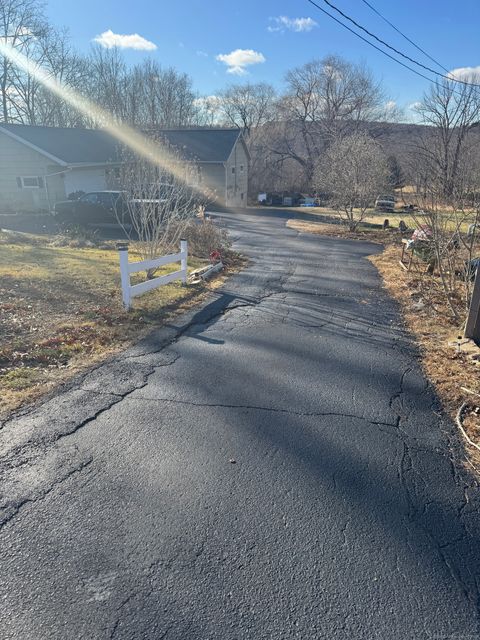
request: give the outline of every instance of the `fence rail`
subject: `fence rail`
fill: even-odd
[[[129,262],[128,249],[128,244],[118,244],[123,304],[128,311],[131,306],[132,298],[169,283],[176,280],[181,280],[185,285],[187,281],[187,269],[188,247],[187,241],[182,239],[180,243],[180,252],[176,254],[171,254],[152,259],[135,262]],[[180,262],[180,270],[133,285],[131,285],[130,278],[131,274],[158,268],[170,264],[176,263]]]

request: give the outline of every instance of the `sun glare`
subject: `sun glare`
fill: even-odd
[[[9,44],[0,40],[0,53],[8,59],[15,65],[33,77],[46,88],[69,104],[77,110],[101,125],[104,130],[121,143],[129,148],[135,153],[173,175],[180,180],[185,180],[185,169],[172,154],[157,141],[154,142],[137,130],[123,123],[116,121],[109,112],[71,88],[62,84],[55,78],[46,73],[40,66],[32,61]]]

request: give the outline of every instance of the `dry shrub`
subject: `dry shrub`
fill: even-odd
[[[0,230],[0,244],[9,245],[19,245],[40,246],[46,244],[47,240],[45,237],[37,236],[21,232],[15,231],[10,231]]]
[[[184,231],[184,236],[189,243],[189,251],[195,256],[201,258],[209,258],[212,252],[219,252],[224,266],[228,268],[237,268],[245,264],[245,259],[237,252],[231,248],[231,242],[227,230],[221,227],[210,218],[203,218],[191,221]]]
[[[90,229],[79,225],[66,229],[65,229],[51,240],[50,244],[55,247],[86,248],[93,248],[103,244],[99,237],[98,230],[94,229]]]
[[[213,251],[220,251],[221,254],[223,249],[230,249],[231,243],[228,236],[228,232],[220,227],[212,219],[204,219],[202,220],[192,220],[187,226],[184,231],[184,236],[189,244],[189,251],[194,255],[200,258],[208,258]]]

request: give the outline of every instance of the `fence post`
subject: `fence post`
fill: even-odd
[[[180,250],[182,254],[181,262],[182,278],[182,283],[186,286],[187,280],[187,270],[188,248],[188,243],[186,239],[181,239],[180,246]]]
[[[465,337],[470,338],[480,345],[480,267],[477,267],[475,279],[469,311],[465,331]]]
[[[117,248],[119,252],[120,268],[121,281],[123,304],[126,310],[129,310],[131,302],[130,287],[130,277],[128,265],[129,261],[128,256],[128,243],[118,243]]]

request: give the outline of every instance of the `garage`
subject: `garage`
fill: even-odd
[[[72,193],[82,191],[86,193],[92,191],[101,191],[107,189],[106,180],[106,172],[104,167],[96,167],[92,168],[73,168],[65,173],[65,193],[67,197]]]

